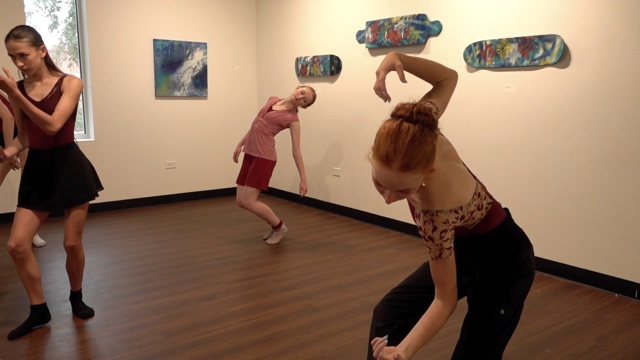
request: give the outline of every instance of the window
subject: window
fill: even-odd
[[[91,119],[91,102],[88,63],[88,49],[86,38],[84,5],[86,0],[24,0],[26,23],[36,29],[41,34],[49,52],[55,63],[63,72],[75,75],[83,80],[84,90],[79,103],[75,126],[75,137],[79,140],[93,139],[93,129]]]

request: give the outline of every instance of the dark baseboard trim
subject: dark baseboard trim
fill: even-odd
[[[640,284],[630,281],[572,266],[541,258],[536,257],[536,267],[538,271],[617,294],[635,299],[640,299]],[[413,236],[419,237],[417,229],[415,225],[320,200],[306,197],[302,198],[296,194],[276,189],[270,188],[265,193],[273,196],[364,222],[372,224]],[[158,196],[143,198],[91,204],[89,212],[94,213],[117,210],[174,203],[235,195],[236,188],[229,188]],[[13,221],[14,213],[0,214],[0,223],[8,223]],[[62,212],[53,212],[50,217],[62,216]]]
[[[537,257],[536,258],[536,269],[541,272],[579,283],[597,288],[617,294],[635,299],[640,299],[640,283],[637,283],[603,274],[580,268]],[[302,198],[296,194],[276,189],[269,188],[266,193],[273,196],[299,203],[347,217],[376,225],[410,235],[418,237],[418,231],[415,225],[342,206],[306,197]]]
[[[640,299],[640,283],[638,283],[599,273],[545,259],[536,257],[536,267],[538,271],[579,283],[594,287],[620,295],[629,297],[635,299]]]
[[[94,213],[150,206],[205,199],[228,196],[235,196],[236,188],[230,188],[183,193],[142,198],[90,204],[89,213]],[[0,214],[0,223],[8,223],[13,221],[14,213]],[[63,216],[63,211],[55,211],[50,214],[50,218]]]
[[[236,189],[235,187],[222,189],[201,191],[186,193],[174,194],[135,199],[123,200],[110,202],[91,204],[89,212],[94,213],[108,211],[142,207],[167,204],[180,202],[191,201],[228,196],[235,196]]]

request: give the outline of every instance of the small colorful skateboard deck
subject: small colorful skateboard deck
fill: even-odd
[[[561,36],[554,34],[539,35],[507,38],[484,40],[475,42],[467,46],[464,50],[463,56],[466,63],[471,66],[477,68],[523,67],[552,65],[559,61],[563,54],[565,46],[564,41]]]
[[[327,54],[329,55],[300,56],[296,58],[295,65],[295,69],[297,77],[309,77],[332,76],[337,75],[341,72],[342,66],[341,59],[335,55]]]
[[[440,21],[429,21],[427,14],[415,14],[382,19],[377,20],[367,21],[365,29],[356,31],[356,39],[360,44],[364,43],[367,48],[392,47],[425,44],[431,35],[438,35],[442,30],[442,25]]]

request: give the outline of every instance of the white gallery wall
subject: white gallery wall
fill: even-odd
[[[258,26],[258,96],[264,99],[271,93],[288,94],[291,81],[296,80],[292,65],[296,56],[334,54],[342,58],[343,70],[338,79],[300,80],[319,89],[317,104],[301,112],[303,152],[309,179],[309,197],[404,221],[412,222],[405,202],[386,205],[371,183],[368,153],[376,130],[398,101],[417,99],[430,88],[412,76],[405,85],[391,77],[387,86],[394,101],[384,104],[372,91],[375,70],[388,50],[368,50],[354,39],[356,31],[365,27],[365,21],[422,12],[443,24],[442,34],[430,39],[425,46],[396,49],[442,62],[459,73],[458,89],[441,121],[442,131],[455,145],[467,164],[503,204],[511,209],[516,220],[528,233],[539,257],[633,281],[640,281],[640,209],[640,143],[637,139],[640,129],[637,106],[640,95],[640,69],[637,65],[640,3],[629,1],[579,0],[473,1],[457,0],[409,1],[327,0],[323,1],[261,0],[257,2]],[[568,48],[568,57],[555,67],[503,71],[473,70],[462,60],[463,48],[477,40],[549,33],[561,34]],[[295,165],[290,155],[290,139],[283,134],[277,141],[280,160],[271,186],[296,193],[298,179]],[[340,168],[341,177],[332,176],[333,167]],[[516,91],[504,92],[505,85]]]
[[[395,49],[442,62],[460,73],[457,91],[441,121],[442,131],[452,140],[467,163],[528,233],[540,257],[640,283],[640,240],[640,213],[635,205],[640,202],[640,143],[635,139],[640,130],[637,112],[640,71],[636,65],[640,3],[629,1],[580,0],[552,1],[377,0],[325,1],[264,0],[109,1],[87,0],[87,10],[96,140],[79,143],[96,167],[106,187],[97,203],[233,187],[239,166],[230,161],[233,149],[250,124],[258,109],[270,95],[287,96],[297,84],[309,84],[318,90],[318,103],[301,112],[302,146],[312,198],[411,223],[406,203],[385,205],[371,183],[367,154],[376,130],[397,101],[417,99],[430,88],[411,75],[405,85],[390,77],[388,88],[393,100],[389,105],[376,98],[372,90],[375,69],[389,49],[368,50],[354,39],[356,31],[365,27],[365,21],[420,12],[443,23],[443,31],[425,45]],[[158,99],[154,98],[152,38],[208,42],[209,95],[208,99]],[[560,34],[565,39],[568,55],[553,67],[511,70],[473,70],[461,59],[464,47],[475,40],[548,33]],[[296,78],[294,71],[295,56],[333,54],[343,59],[343,71],[337,78]],[[297,193],[298,175],[292,158],[290,137],[285,131],[277,137],[279,158],[271,187]],[[0,29],[4,35],[13,25],[24,22],[21,0],[0,0]],[[19,176],[14,172],[0,189],[0,214],[14,211]],[[164,170],[165,160],[176,160],[176,170]],[[13,67],[6,56],[0,56],[0,65]],[[333,167],[340,168],[340,177],[331,176]]]

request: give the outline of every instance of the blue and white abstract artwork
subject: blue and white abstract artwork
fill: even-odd
[[[207,44],[202,42],[193,42],[172,40],[154,39],[154,59],[155,93],[156,97],[206,97],[208,94],[207,59]]]

